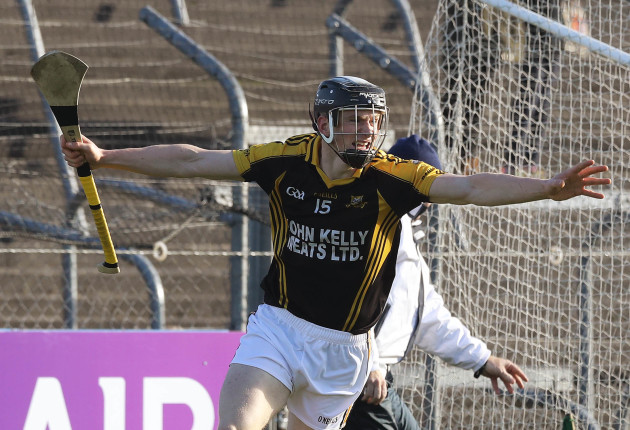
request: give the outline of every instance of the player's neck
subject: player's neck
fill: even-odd
[[[331,180],[343,179],[351,177],[355,173],[356,169],[349,167],[326,143],[322,142],[320,146],[320,167],[327,177]]]

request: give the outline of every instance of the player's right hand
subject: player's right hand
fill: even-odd
[[[77,168],[87,162],[89,163],[91,169],[95,169],[102,155],[102,150],[95,145],[90,139],[82,135],[82,142],[78,142],[66,141],[65,137],[60,135],[61,149],[65,159],[69,166]]]

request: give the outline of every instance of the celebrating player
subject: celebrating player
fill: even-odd
[[[595,166],[593,161],[584,161],[548,180],[525,178],[496,174],[480,174],[467,177],[449,174],[425,163],[402,160],[379,151],[387,130],[388,114],[384,90],[360,78],[345,76],[325,80],[320,84],[315,97],[312,119],[316,133],[294,136],[285,141],[253,146],[244,150],[208,150],[185,144],[104,150],[85,137],[80,143],[62,141],[62,149],[69,166],[76,167],[87,161],[93,169],[107,167],[160,177],[193,177],[254,181],[268,194],[274,250],[271,266],[261,285],[265,293],[264,302],[250,318],[223,385],[220,401],[219,429],[260,429],[284,404],[289,405],[289,429],[327,429],[340,428],[349,409],[365,384],[371,364],[372,329],[383,309],[395,274],[396,252],[400,233],[399,218],[424,202],[487,205],[513,204],[543,199],[563,200],[582,195],[599,199],[605,196],[586,187],[611,183],[609,179],[591,177],[608,169],[604,166]]]

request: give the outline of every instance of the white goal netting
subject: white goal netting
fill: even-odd
[[[630,272],[630,215],[628,202],[630,147],[630,67],[622,55],[630,46],[630,2],[614,0],[520,1],[517,5],[559,23],[558,34],[577,38],[558,37],[517,17],[518,6],[505,11],[481,2],[470,0],[441,0],[425,48],[425,65],[430,78],[429,99],[440,105],[443,123],[425,124],[427,93],[418,98],[414,130],[420,134],[440,136],[439,152],[447,171],[466,173],[478,171],[505,172],[526,176],[549,177],[586,158],[609,166],[613,185],[604,189],[605,201],[579,198],[566,202],[541,202],[511,207],[490,208],[441,206],[433,243],[427,243],[424,250],[435,270],[436,284],[450,309],[497,354],[521,364],[530,378],[525,391],[511,396],[491,396],[489,381],[475,381],[468,375],[430,360],[419,352],[399,368],[401,389],[428,428],[560,429],[567,414],[573,414],[576,428],[628,428],[630,395]],[[611,46],[610,52],[598,52],[592,41]],[[437,400],[432,408],[426,408],[426,398]]]

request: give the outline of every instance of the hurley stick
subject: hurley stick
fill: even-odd
[[[80,142],[81,134],[78,122],[78,98],[81,85],[88,66],[76,57],[61,51],[51,51],[40,58],[31,69],[31,75],[48,103],[61,129],[66,141]],[[89,164],[87,162],[76,169],[89,204],[103,249],[105,256],[105,261],[97,266],[98,270],[103,273],[115,274],[120,272],[115,251]]]

